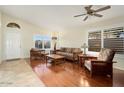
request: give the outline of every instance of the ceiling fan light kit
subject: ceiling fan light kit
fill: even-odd
[[[85,16],[85,18],[83,19],[83,21],[86,21],[89,18],[89,16],[95,16],[95,17],[103,17],[103,15],[97,13],[111,8],[111,6],[106,6],[98,9],[100,9],[94,10],[94,9],[91,9],[93,7],[93,5],[89,5],[89,6],[84,7],[86,11],[86,13],[84,14],[75,15],[74,17],[80,17],[80,16]],[[85,15],[86,15],[86,16]]]

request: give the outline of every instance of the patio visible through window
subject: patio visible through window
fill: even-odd
[[[38,35],[34,35],[33,39],[35,42],[35,48],[46,49],[50,49],[51,47],[51,37],[49,36]]]

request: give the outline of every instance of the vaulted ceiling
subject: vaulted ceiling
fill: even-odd
[[[103,15],[103,17],[102,18],[94,17],[94,16],[89,18],[88,20],[84,22],[83,19],[85,17],[79,17],[75,18],[72,16],[84,13],[86,13],[86,12],[83,5],[50,5],[52,6],[48,5],[49,6],[44,5],[38,6],[34,5],[30,5],[24,6],[25,5],[17,6],[18,5],[14,6],[10,5],[8,6],[0,6],[0,10],[5,13],[7,14],[21,19],[32,23],[42,27],[52,28],[53,27],[65,27],[70,26],[83,25],[81,26],[88,24],[99,21],[101,21],[116,17],[123,16],[124,14],[124,12],[121,12],[124,10],[124,6],[120,6],[114,5],[116,6],[111,6],[111,9],[106,10],[101,12],[98,13]],[[95,5],[91,8],[96,9],[104,6],[101,5],[95,6]]]

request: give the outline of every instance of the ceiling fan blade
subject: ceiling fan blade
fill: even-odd
[[[86,21],[88,18],[88,16],[86,16],[83,21]]]
[[[103,7],[94,11],[94,12],[98,12],[109,9],[110,8],[112,7],[110,6],[106,6],[104,7]]]
[[[96,14],[92,14],[97,17],[102,17],[104,15]]]
[[[87,14],[79,14],[81,15],[76,15],[73,17],[77,17],[85,15]]]

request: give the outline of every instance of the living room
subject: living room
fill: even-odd
[[[86,13],[85,7],[90,7],[87,5],[62,5],[56,6],[52,5],[52,6],[48,5],[44,6],[21,6],[15,5],[17,6],[4,5],[6,6],[0,6],[0,27],[1,25],[0,34],[0,60],[1,64],[9,64],[10,68],[11,69],[10,65],[19,67],[11,62],[18,61],[20,60],[12,60],[10,61],[10,59],[20,58],[21,63],[20,64],[25,60],[29,62],[30,60],[30,50],[33,48],[39,48],[44,50],[44,48],[50,55],[50,51],[59,50],[63,47],[70,48],[77,48],[81,49],[83,55],[84,53],[89,54],[93,56],[98,56],[101,49],[101,48],[105,48],[105,42],[104,37],[106,32],[104,31],[116,31],[114,32],[122,31],[121,38],[123,39],[124,35],[123,31],[124,17],[124,13],[120,11],[120,10],[124,9],[124,6],[116,5],[111,5],[110,8],[105,10],[106,11],[99,12],[99,13],[104,16],[100,17],[93,16],[89,14],[88,13],[88,18],[84,21],[85,16],[77,17],[73,17],[80,14]],[[124,39],[122,43],[123,47],[118,47],[123,50],[118,50],[114,57],[113,62],[113,69],[119,69],[120,72],[121,70],[121,75],[122,75],[118,80],[118,81],[113,81],[117,79],[116,75],[120,76],[119,75],[119,73],[114,73],[112,83],[105,84],[112,79],[108,76],[106,81],[106,77],[100,75],[96,75],[95,78],[90,77],[90,72],[86,70],[86,73],[83,67],[82,69],[76,62],[66,60],[65,64],[59,65],[59,63],[56,67],[51,65],[51,63],[48,63],[48,67],[46,66],[45,61],[41,61],[41,59],[35,60],[35,59],[30,63],[33,71],[37,73],[39,76],[37,76],[33,75],[33,77],[31,76],[24,80],[20,77],[17,83],[10,84],[14,81],[5,82],[9,79],[4,79],[1,84],[1,86],[36,86],[62,86],[60,87],[67,86],[98,86],[96,87],[103,86],[120,86],[124,86],[123,79],[119,79],[123,78],[124,68],[124,62],[123,64],[124,57],[123,52],[124,54]],[[92,49],[92,44],[90,45],[89,41],[90,39],[99,38],[98,34],[93,35],[96,32],[100,33],[100,37],[101,41],[96,43],[99,45],[97,49]],[[14,38],[13,39],[13,44],[17,46],[13,47],[7,47],[7,40],[15,36],[11,36],[7,38],[8,33],[11,32],[15,32],[18,36]],[[70,82],[71,82],[76,78],[85,74],[86,74],[86,76],[79,80],[82,81],[78,84],[76,83],[80,81],[73,82],[73,84],[69,83],[68,80],[71,79],[68,75],[72,75],[72,77],[75,76]],[[108,6],[106,5],[92,5],[94,6],[89,6],[93,9],[97,9]],[[45,49],[45,41],[46,40],[50,41],[50,47]],[[39,46],[35,45],[37,40],[41,40],[41,42],[43,38],[43,43]],[[40,79],[45,84],[41,85],[40,85],[39,80],[39,78],[40,75],[44,75]],[[63,65],[64,67],[64,74],[59,74],[58,79],[57,78],[57,73],[61,72],[63,69]],[[13,76],[11,76],[13,72],[7,74],[9,76],[11,81]],[[47,81],[50,80],[49,76],[52,77],[56,76],[56,78],[52,78],[52,81]],[[6,71],[3,66],[1,66],[1,70]],[[35,82],[31,79],[35,77],[36,78],[37,78]],[[29,79],[28,82],[30,85],[24,83]],[[79,70],[80,74],[75,74]],[[21,68],[24,68],[24,64],[23,63]],[[52,70],[57,72],[53,74]],[[61,80],[65,79],[65,84],[64,81],[59,81]],[[20,39],[14,39],[19,37],[20,35]],[[64,79],[61,75],[65,75]],[[74,73],[69,71],[74,70]],[[85,52],[84,47],[86,47],[86,51]],[[53,80],[58,80],[58,84],[56,81]],[[16,68],[15,68],[15,70],[20,70]],[[47,73],[47,70],[51,70],[50,72],[48,71]],[[39,74],[39,71],[41,71],[41,74]],[[100,82],[104,82],[101,85]],[[6,60],[9,60],[9,61],[6,62]],[[19,51],[18,48],[16,47],[19,47]],[[27,75],[26,73],[25,78]],[[90,36],[91,33],[91,38]],[[54,37],[53,39],[51,38]],[[18,40],[17,42],[15,41]],[[56,48],[55,46],[56,43]],[[90,49],[91,51],[88,50]],[[55,70],[57,69],[58,71]],[[96,80],[97,77],[97,82]]]

